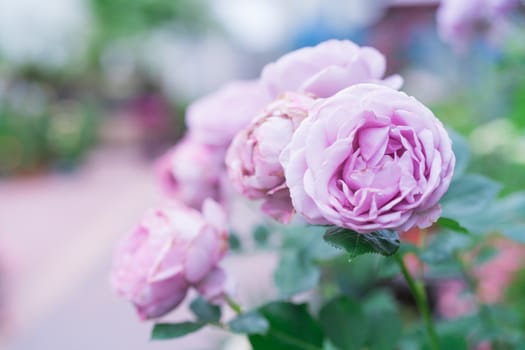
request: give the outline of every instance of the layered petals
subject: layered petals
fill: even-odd
[[[150,211],[130,236],[125,238],[115,252],[114,263],[111,277],[112,285],[118,294],[133,303],[141,319],[157,318],[164,315],[179,305],[185,297],[190,287],[200,288],[204,282],[210,279],[217,280],[214,276],[219,264],[226,252],[228,239],[224,215],[217,203],[207,200],[204,204],[205,215],[181,204],[173,203],[163,208]],[[213,300],[217,300],[217,293],[206,292]]]
[[[447,190],[451,180],[455,162],[450,139],[440,121],[421,103],[403,93],[384,86],[373,84],[359,84],[346,89],[331,97],[316,103],[307,119],[301,124],[280,158],[294,207],[311,224],[330,224],[348,228],[364,233],[386,228],[405,231],[414,226],[429,227],[440,215],[439,200]]]

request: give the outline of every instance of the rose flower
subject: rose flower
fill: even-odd
[[[414,226],[425,228],[438,219],[441,211],[439,201],[448,188],[452,177],[455,161],[450,139],[442,124],[428,108],[414,98],[390,88],[374,84],[358,84],[346,89],[316,105],[294,134],[291,141],[281,155],[281,161],[294,207],[311,224],[330,224],[364,233],[382,229],[405,231]]]
[[[184,299],[190,287],[195,287],[203,296],[213,302],[220,300],[226,286],[225,274],[218,265],[228,249],[228,238],[224,213],[217,203],[207,199],[203,205],[203,213],[177,203],[149,212],[142,221],[132,232],[130,236],[125,238],[116,251],[111,279],[113,287],[119,295],[133,303],[141,319],[149,319],[162,316],[177,307]]]

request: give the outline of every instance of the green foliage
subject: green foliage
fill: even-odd
[[[439,264],[444,263],[448,260],[452,259],[453,255],[456,251],[470,247],[474,242],[467,236],[455,232],[443,231],[435,235],[430,241],[427,247],[418,253],[420,257],[426,264]]]
[[[267,243],[270,235],[270,231],[268,227],[264,226],[257,226],[255,230],[253,232],[253,237],[256,243],[261,246],[265,246]]]
[[[325,333],[334,345],[341,349],[349,350],[362,348],[366,340],[367,332],[367,328],[365,315],[359,302],[348,297],[344,296],[332,300],[323,307],[320,312],[320,319],[321,325]]]
[[[0,176],[36,171],[40,168],[52,165],[62,168],[69,169],[76,164],[84,157],[95,142],[98,123],[98,118],[92,109],[86,104],[71,102],[63,102],[57,101],[37,112],[21,106],[14,107],[0,100]],[[30,100],[30,96],[18,96]],[[36,102],[31,101],[27,104]]]
[[[221,317],[221,310],[219,306],[210,304],[204,299],[202,297],[198,297],[190,303],[190,308],[196,316],[198,320],[207,323],[211,323],[218,322]]]
[[[462,175],[463,175],[468,166],[471,157],[469,147],[467,142],[461,135],[454,131],[449,129],[448,132],[452,140],[452,144],[453,150],[456,160],[454,172],[454,179]]]
[[[288,297],[314,288],[318,285],[321,275],[320,264],[336,257],[342,254],[338,250],[323,242],[322,234],[323,228],[319,227],[310,226],[306,227],[298,227],[285,233],[280,262],[275,272],[274,277],[275,282],[281,296]]]
[[[442,208],[442,216],[455,220],[463,225],[468,229],[471,229],[460,219],[466,216],[477,214],[489,207],[495,200],[501,188],[500,184],[480,175],[465,175],[453,180],[447,193],[443,198],[441,202]]]
[[[359,300],[346,296],[340,296],[333,299],[323,306],[320,312],[320,322],[326,335],[334,346],[342,350],[362,349],[381,350],[387,350],[395,347],[401,336],[401,322],[396,304],[393,298],[386,292],[378,291],[368,296],[363,300]]]
[[[372,350],[388,350],[393,348],[398,342],[402,334],[402,325],[397,304],[392,295],[381,291],[379,291],[368,296],[364,302],[363,307],[365,313],[369,324],[368,335],[366,343],[367,347]]]
[[[238,235],[234,232],[230,232],[228,237],[229,245],[230,250],[235,251],[240,251],[242,248],[242,244],[240,239]]]
[[[228,323],[229,328],[235,333],[246,334],[250,335],[253,334],[259,334],[263,335],[267,333],[270,326],[268,322],[259,312],[251,311],[240,315]]]
[[[202,2],[198,1],[182,0],[173,1],[165,0],[136,0],[132,1],[120,0],[92,0],[92,6],[99,26],[102,34],[110,38],[121,37],[134,34],[177,21],[196,29],[203,22],[201,21],[203,9]]]
[[[204,322],[183,322],[181,323],[159,323],[154,325],[151,335],[151,340],[168,340],[182,337],[197,331],[204,327],[207,324]]]
[[[321,274],[319,268],[304,251],[292,252],[294,251],[288,251],[283,253],[278,267],[274,275],[274,279],[280,293],[284,298],[313,288],[317,286],[319,282]]]
[[[374,253],[380,254],[386,256],[390,256],[396,253],[400,245],[400,240],[397,232],[390,230],[381,230],[365,234],[361,234],[351,230],[334,226],[328,229],[323,238],[329,243],[336,247],[346,250],[350,255],[350,259],[352,259],[363,254]]]
[[[319,324],[308,311],[306,304],[295,304],[284,302],[273,302],[257,309],[266,319],[269,323],[270,327],[266,335],[252,335],[248,338],[254,350],[321,350],[323,345],[324,337],[323,333]]]
[[[437,226],[438,225],[443,228],[449,229],[456,232],[468,234],[469,233],[468,229],[467,229],[463,227],[455,220],[448,218],[444,217],[440,217],[437,222]]]

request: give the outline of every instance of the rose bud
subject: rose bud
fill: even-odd
[[[226,161],[229,176],[237,190],[249,199],[264,199],[263,210],[268,214],[278,220],[285,223],[289,222],[293,211],[288,189],[285,184],[284,171],[279,161],[280,154],[291,139],[293,133],[308,114],[308,110],[313,103],[314,99],[306,95],[291,93],[287,93],[273,103],[248,126],[237,134],[227,152]]]
[[[328,97],[347,87],[358,83],[369,82],[384,83],[396,89],[400,88],[402,84],[401,76],[393,76],[383,80],[386,69],[386,61],[384,56],[374,48],[368,47],[360,47],[349,40],[328,40],[314,47],[307,47],[288,53],[276,61],[265,66],[262,72],[261,81],[274,99],[286,91],[292,91],[304,93],[309,93],[322,98]]]
[[[217,271],[219,263],[227,251],[228,240],[224,213],[217,203],[207,199],[203,205],[203,213],[177,203],[149,212],[130,236],[124,239],[116,251],[111,279],[113,287],[119,295],[133,303],[141,319],[149,319],[162,316],[174,309],[183,301],[190,286],[198,287]],[[216,291],[210,297],[214,300],[220,292]]]
[[[455,162],[450,139],[441,122],[420,102],[406,94],[384,86],[373,84],[358,84],[316,104],[294,134],[291,141],[282,153],[280,159],[285,171],[286,182],[296,211],[312,224],[330,224],[364,233],[382,229],[391,229],[404,232],[415,226],[427,228],[440,217],[441,209],[438,202],[448,189],[453,173]]]
[[[200,209],[204,200],[210,198],[218,201],[222,201],[223,193],[222,189],[221,174],[225,173],[224,162],[224,151],[220,148],[209,146],[198,142],[187,135],[176,145],[157,161],[155,169],[161,185],[164,191],[171,197],[195,209]]]
[[[217,91],[201,98],[192,103],[188,108],[186,118],[187,126],[190,133],[199,143],[227,148],[235,134],[244,127],[248,125],[251,121],[271,100],[267,93],[262,87],[258,81],[236,81],[226,84]]]

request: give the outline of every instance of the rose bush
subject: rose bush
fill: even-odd
[[[308,118],[300,125],[290,143],[280,156],[294,207],[310,224],[331,224],[364,233],[382,229],[408,231],[412,226],[428,227],[440,217],[439,199],[446,193],[452,177],[455,161],[450,139],[442,124],[429,109],[412,97],[387,87],[373,84],[359,84],[346,89],[315,105]]]
[[[315,100],[308,95],[293,93],[286,93],[270,105],[247,127],[238,133],[232,142],[226,156],[226,163],[231,181],[236,189],[249,199],[264,199],[263,211],[281,222],[287,223],[291,218],[293,211],[288,189],[285,182],[284,171],[279,161],[279,156],[291,139],[294,132],[303,120],[307,117],[309,109]]]
[[[176,307],[192,288],[200,295],[189,304],[193,317],[178,323],[156,323],[151,338],[162,340],[182,337],[207,325],[247,337],[254,350],[283,349],[467,349],[493,345],[510,350],[525,343],[522,294],[525,290],[524,247],[514,243],[507,249],[507,239],[523,242],[525,193],[499,196],[501,185],[482,175],[467,173],[470,155],[468,142],[452,131],[449,135],[435,115],[419,101],[397,90],[402,80],[396,77],[384,79],[385,58],[376,50],[345,41],[332,40],[313,47],[297,50],[266,66],[259,81],[235,82],[190,105],[187,116],[188,133],[158,164],[158,174],[175,203],[149,213],[116,252],[112,281],[118,293],[133,303],[142,319],[158,318]],[[233,299],[227,272],[219,266],[227,247],[227,240],[258,281],[264,270],[242,255],[259,250],[280,256],[273,276],[279,300],[267,300],[250,310]],[[246,213],[227,202],[232,186],[249,199],[263,201],[261,211],[287,224],[295,211],[307,221],[295,220],[285,227],[247,216],[253,237],[246,236],[244,227],[228,238],[223,210],[208,198],[219,200],[233,221]],[[224,301],[237,315],[222,317],[222,308],[212,304]],[[296,303],[296,297],[313,305]],[[275,299],[273,293],[260,298]]]
[[[111,279],[113,287],[119,295],[133,303],[141,319],[149,319],[163,316],[181,303],[192,285],[211,301],[219,301],[227,285],[226,276],[218,265],[228,249],[228,238],[224,213],[215,201],[207,200],[203,206],[203,213],[176,203],[148,212],[140,224],[132,231],[131,235],[123,240],[116,252]]]

